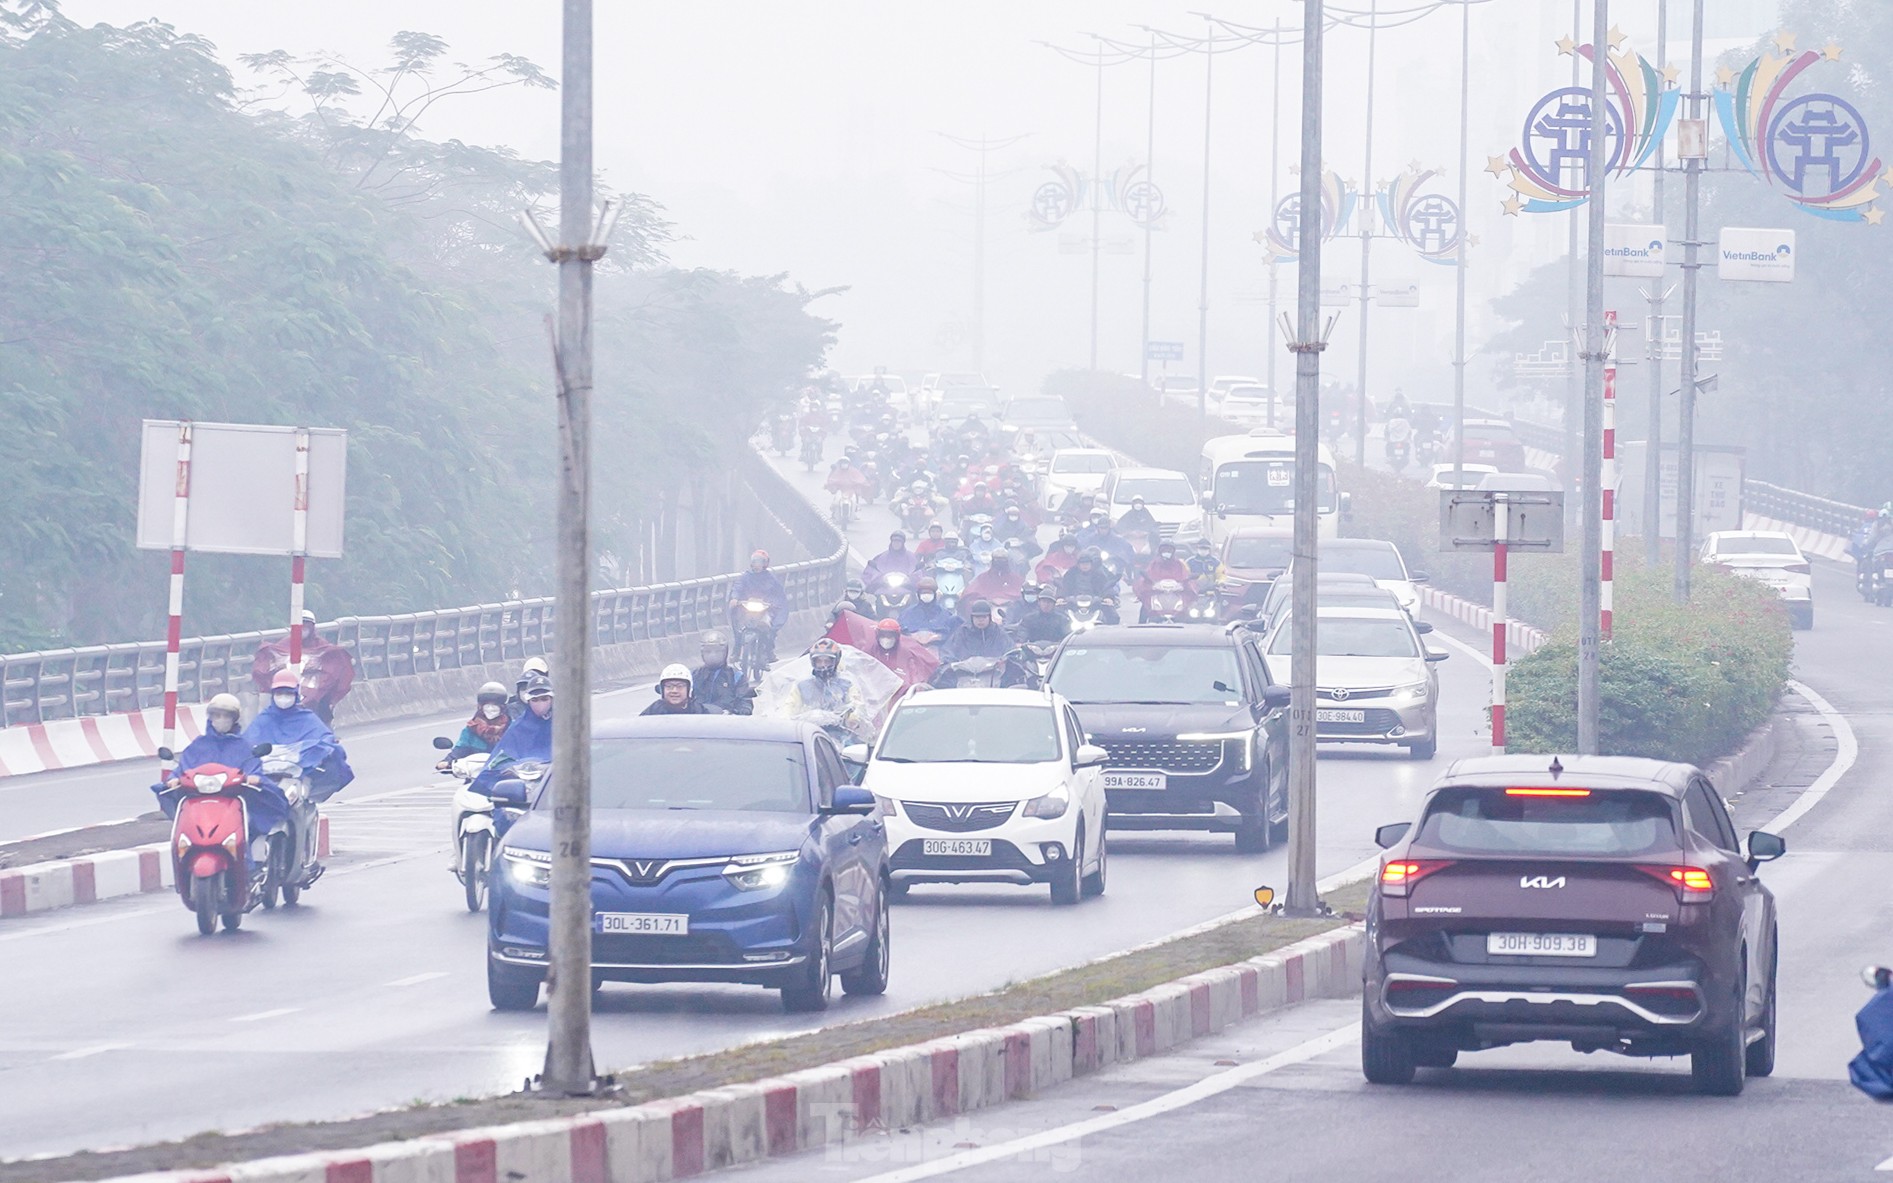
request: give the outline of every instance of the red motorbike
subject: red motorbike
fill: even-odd
[[[247,810],[241,791],[244,781],[242,772],[222,765],[208,764],[183,772],[179,778],[181,795],[174,818],[171,843],[175,886],[185,907],[195,913],[200,934],[213,935],[220,920],[225,930],[238,930],[243,914],[260,905],[267,867],[251,862]]]

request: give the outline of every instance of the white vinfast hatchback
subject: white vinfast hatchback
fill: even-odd
[[[1013,688],[916,692],[900,701],[871,752],[856,746],[846,756],[867,766],[861,784],[874,795],[885,822],[894,895],[899,899],[913,883],[1047,883],[1055,904],[1072,904],[1105,891],[1107,854],[1102,770],[1108,756],[1104,749],[1085,743],[1075,713],[1062,696]]]

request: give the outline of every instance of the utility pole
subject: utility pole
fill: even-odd
[[[1094,119],[1094,158],[1090,188],[1092,219],[1091,246],[1091,287],[1090,370],[1096,373],[1098,366],[1100,254],[1101,246],[1101,204],[1103,180],[1101,169],[1102,115],[1104,48],[1101,42],[1095,51],[1096,91]]]
[[[1682,348],[1679,410],[1676,550],[1674,557],[1674,599],[1680,603],[1688,602],[1694,553],[1694,422],[1698,377],[1697,322],[1698,283],[1700,267],[1700,178],[1706,163],[1706,128],[1700,129],[1685,155],[1685,202]],[[1704,0],[1695,0],[1693,15],[1690,92],[1687,96],[1690,122],[1703,121]]]
[[[1602,383],[1609,350],[1603,307],[1603,262],[1606,215],[1606,68],[1608,60],[1608,0],[1594,0],[1593,17],[1588,196],[1588,251],[1586,261],[1587,300],[1584,327],[1583,444],[1578,671],[1578,753],[1585,756],[1599,753],[1599,662],[1600,657],[1602,532],[1601,508],[1602,446]]]
[[[1468,277],[1468,180],[1470,37],[1470,3],[1462,3],[1462,54],[1457,202],[1459,214],[1455,286],[1454,402],[1455,488],[1464,488],[1464,438]],[[1495,618],[1502,626],[1503,618]]]
[[[973,257],[973,337],[974,371],[984,374],[986,268],[986,221],[988,184],[991,177],[988,160],[991,151],[1007,148],[1025,140],[1026,134],[997,139],[982,135],[976,139],[959,137],[937,131],[942,138],[959,147],[978,154],[977,171],[970,175],[935,169],[957,182],[973,184],[975,191],[974,248]]]
[[[1303,0],[1302,54],[1303,58],[1297,327],[1289,348],[1296,355],[1295,484],[1290,731],[1289,829],[1289,881],[1284,909],[1289,915],[1316,915],[1320,906],[1316,885],[1316,756],[1315,697],[1317,625],[1315,615],[1318,551],[1318,479],[1320,354],[1327,342],[1320,322],[1322,122],[1324,0]]]
[[[1371,248],[1375,230],[1374,219],[1373,141],[1374,93],[1378,14],[1378,0],[1370,0],[1366,85],[1365,156],[1363,169],[1360,211],[1361,222],[1361,280],[1357,374],[1358,395],[1356,432],[1356,464],[1365,468],[1368,391],[1369,320],[1371,296]],[[1308,188],[1304,180],[1304,194]]]
[[[1583,375],[1579,366],[1572,364],[1569,368],[1563,417],[1563,446],[1561,452],[1562,477],[1567,488],[1578,470],[1578,424],[1582,405]],[[1574,209],[1569,212],[1568,235],[1567,301],[1568,332],[1578,333],[1580,323],[1582,273],[1580,269],[1579,233],[1580,209]],[[1582,0],[1572,0],[1571,38],[1580,41]],[[1573,50],[1570,87],[1577,88],[1580,77],[1580,58]],[[1579,505],[1578,499],[1566,497],[1566,521],[1568,528]],[[1577,188],[1577,184],[1566,182],[1566,188]]]
[[[1662,418],[1664,387],[1660,339],[1662,331],[1666,276],[1659,276],[1653,284],[1649,296],[1650,332],[1646,334],[1650,379],[1643,490],[1643,527],[1646,566],[1653,569],[1661,565],[1661,442],[1663,431]],[[1666,242],[1668,238],[1664,195],[1665,143],[1658,141],[1653,178],[1653,216]],[[1660,75],[1668,68],[1667,51],[1669,0],[1658,0],[1657,67]]]
[[[1208,376],[1207,353],[1210,240],[1211,122],[1213,90],[1213,67],[1216,48],[1213,27],[1206,32],[1204,47],[1206,67],[1205,80],[1204,137],[1202,211],[1199,306],[1198,395],[1199,422],[1206,421]]]
[[[561,217],[558,246],[550,253],[558,265],[557,368],[560,454],[557,536],[557,616],[553,670],[563,692],[553,718],[553,828],[549,938],[548,1050],[540,1086],[549,1096],[591,1094],[596,1087],[590,1036],[591,921],[590,666],[591,625],[589,528],[592,281],[593,262],[603,254],[602,234],[594,231],[592,137],[592,0],[564,0],[561,94]]]
[[[1140,375],[1144,385],[1149,386],[1149,356],[1152,280],[1153,232],[1154,218],[1149,217],[1147,209],[1143,227],[1144,247],[1144,263],[1142,281],[1142,321]],[[1155,31],[1150,31],[1148,52],[1150,59],[1147,118],[1147,144],[1144,182],[1148,185],[1154,185],[1154,126],[1157,52]]]
[[[1273,64],[1272,75],[1272,121],[1270,147],[1270,194],[1268,212],[1271,220],[1279,204],[1279,157],[1281,122],[1281,68],[1282,24],[1279,18],[1274,22],[1272,45]],[[1267,427],[1276,427],[1276,406],[1280,396],[1277,381],[1277,357],[1272,348],[1267,350],[1267,370],[1266,379],[1268,387]],[[1275,255],[1270,254],[1268,266],[1268,332],[1272,333],[1278,317],[1278,290],[1279,268]]]

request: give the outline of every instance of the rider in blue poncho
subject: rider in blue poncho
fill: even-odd
[[[287,800],[279,787],[261,777],[261,763],[253,753],[253,745],[240,731],[240,704],[233,694],[218,694],[206,706],[206,731],[177,754],[177,772],[171,781],[150,786],[167,818],[175,816],[183,774],[208,765],[219,765],[237,770],[246,780],[242,795],[246,805],[251,837],[260,836],[287,820]]]
[[[270,704],[259,713],[244,734],[245,740],[253,744],[268,743],[277,748],[296,747],[309,791],[309,799],[316,803],[326,801],[351,783],[355,776],[347,761],[345,751],[330,728],[311,710],[300,705],[300,693],[295,675],[286,670],[277,675],[272,684]]]
[[[507,768],[525,761],[551,762],[552,756],[552,726],[553,692],[549,680],[535,676],[521,691],[527,709],[511,725],[493,749],[486,766],[468,787],[474,792],[489,793],[495,783],[510,776]]]

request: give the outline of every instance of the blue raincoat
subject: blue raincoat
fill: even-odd
[[[258,713],[244,733],[244,739],[252,744],[267,743],[278,746],[296,746],[300,749],[299,760],[309,784],[310,799],[319,803],[328,799],[352,782],[354,774],[347,762],[346,753],[330,728],[312,710],[299,706],[283,709],[272,704]]]
[[[486,766],[469,786],[472,791],[490,793],[493,784],[507,777],[506,766],[525,761],[551,762],[552,756],[552,716],[542,718],[529,709],[512,723],[493,749]]]
[[[1849,1064],[1849,1075],[1854,1086],[1877,1100],[1893,1100],[1893,989],[1879,989],[1856,1015],[1856,1025],[1863,1049]]]
[[[180,774],[208,765],[220,765],[238,770],[245,777],[261,777],[261,763],[253,753],[253,743],[238,733],[219,734],[213,730],[200,735],[178,754],[177,767]],[[258,785],[245,787],[242,792],[247,808],[251,836],[260,835],[287,821],[287,799],[279,787],[265,780]],[[178,795],[167,791],[163,783],[151,786],[166,816],[175,816]]]

